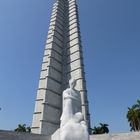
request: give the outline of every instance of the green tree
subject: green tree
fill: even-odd
[[[110,125],[106,124],[100,123],[100,126],[96,127],[96,125],[92,130],[92,134],[102,134],[109,133],[109,129],[108,126]]]
[[[19,124],[17,128],[14,130],[17,132],[26,132],[26,124]]]
[[[30,133],[31,132],[31,128],[30,127],[26,127],[26,124],[19,124],[17,128],[14,130],[17,132],[26,132]]]
[[[26,130],[26,132],[31,133],[31,127],[27,127]]]
[[[109,128],[108,127],[109,125],[108,124],[104,124],[100,123],[100,127],[102,131],[102,133],[109,133]]]
[[[129,123],[131,128],[130,130],[133,131],[140,131],[140,100],[137,100],[137,103],[135,104],[130,108],[131,107],[128,108],[127,117]]]
[[[101,130],[100,127],[96,127],[96,125],[92,130],[92,134],[101,134]]]

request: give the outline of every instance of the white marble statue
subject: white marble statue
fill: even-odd
[[[69,120],[73,118],[74,114],[78,112],[81,112],[81,101],[80,92],[76,91],[74,88],[76,84],[76,81],[73,79],[72,78],[69,82],[69,84],[70,88],[66,89],[63,93],[63,106],[62,115],[60,119],[61,121],[61,127],[65,125]]]
[[[62,114],[60,119],[61,123],[60,125],[60,129],[59,129],[51,136],[51,140],[89,140],[89,136],[86,122],[85,122],[83,114],[81,112],[81,99],[80,92],[75,89],[76,81],[77,80],[71,79],[69,82],[69,84],[70,88],[66,89],[63,93],[63,107]]]
[[[87,126],[82,113],[81,112],[81,99],[80,92],[76,90],[75,89],[76,81],[73,79],[72,78],[69,82],[70,88],[66,89],[63,93],[63,108],[62,115],[60,119],[61,120],[60,131],[60,140],[88,140],[89,138],[89,136]]]

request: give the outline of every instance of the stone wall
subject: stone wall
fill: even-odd
[[[0,140],[50,140],[50,137],[43,135],[32,134],[26,133],[19,133],[11,131],[4,131],[0,130]]]
[[[23,133],[19,133],[11,131],[4,131],[0,130],[0,140],[51,140],[51,137],[43,135],[33,134]],[[140,132],[134,132],[132,133],[127,133],[111,134],[95,135],[91,135],[90,138],[90,140],[140,140]]]
[[[90,136],[90,140],[140,140],[140,132],[134,132],[130,133],[126,133],[112,134],[108,134],[98,135],[94,135]]]

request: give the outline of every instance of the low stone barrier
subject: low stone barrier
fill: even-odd
[[[0,140],[51,140],[51,137],[44,135],[32,134],[26,133],[22,133],[11,131],[6,131],[0,130]]]
[[[20,133],[12,131],[6,131],[0,130],[0,140],[51,140],[51,137],[50,136],[42,135],[34,134],[24,133]],[[110,134],[96,135],[92,135],[90,136],[90,140],[140,140],[140,132],[133,132],[131,133],[126,133]]]
[[[91,135],[90,138],[90,140],[140,140],[140,132],[132,132],[130,133],[125,133],[111,134],[96,135]]]

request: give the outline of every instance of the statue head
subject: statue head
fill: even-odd
[[[71,89],[75,89],[74,88],[76,84],[76,80],[72,78],[69,80],[69,85]]]

